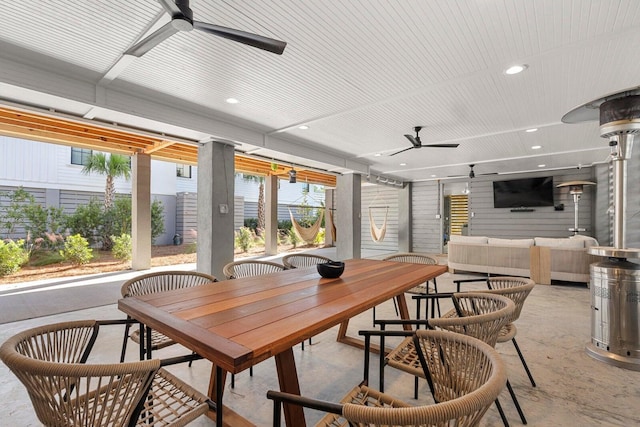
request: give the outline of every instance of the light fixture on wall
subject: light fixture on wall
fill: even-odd
[[[596,185],[596,182],[584,181],[572,181],[563,183],[557,185],[558,188],[569,187],[569,194],[573,195],[574,209],[574,227],[568,229],[577,235],[581,231],[586,231],[586,229],[578,227],[578,206],[580,198],[584,191],[584,186],[589,185]]]
[[[296,183],[297,181],[297,174],[292,165],[292,169],[288,172],[289,178],[289,183]]]

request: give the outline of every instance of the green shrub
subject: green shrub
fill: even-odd
[[[24,248],[24,241],[22,240],[15,241],[11,240],[6,241],[0,240],[0,276],[8,275],[17,271],[28,261],[28,254]]]
[[[317,245],[324,244],[325,238],[326,229],[321,227],[314,239],[314,241],[313,243]]]
[[[196,253],[197,251],[197,242],[194,242],[187,244],[185,248],[185,253],[189,254]]]
[[[77,234],[66,237],[64,248],[60,253],[64,259],[71,262],[76,265],[80,265],[88,263],[93,257],[92,249],[89,246],[88,240],[78,234]]]
[[[72,235],[78,234],[87,239],[91,244],[95,244],[98,240],[97,236],[98,230],[101,226],[103,221],[103,205],[96,198],[92,198],[90,202],[86,205],[77,206],[75,212],[67,217],[65,223],[65,228],[67,228]]]
[[[296,248],[298,244],[302,242],[302,240],[299,236],[295,231],[295,229],[291,228],[288,233],[290,242],[293,246],[293,248]]]
[[[258,224],[258,219],[256,218],[245,218],[244,221],[244,227],[246,227],[250,229],[254,232],[256,232]]]
[[[111,236],[111,240],[113,243],[112,253],[115,258],[123,261],[127,261],[131,260],[132,256],[132,244],[131,235],[124,233],[119,236]]]
[[[253,231],[248,227],[241,227],[235,234],[235,245],[240,248],[243,252],[247,252],[254,244],[255,235]]]

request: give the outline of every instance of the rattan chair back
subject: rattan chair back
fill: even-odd
[[[508,323],[513,323],[519,318],[525,301],[528,296],[535,286],[535,282],[531,279],[518,277],[508,277],[494,277],[487,279],[487,283],[490,289],[482,292],[484,292],[506,296],[507,297],[514,301],[516,307],[509,320]]]
[[[515,309],[515,303],[505,296],[480,292],[467,292],[463,293],[457,293],[452,296],[455,307],[440,318],[428,319],[431,327],[472,336],[494,347],[503,326],[507,324]]]
[[[93,320],[85,320],[42,326],[19,333],[8,340],[0,347],[0,358],[18,378],[26,388],[38,418],[46,426],[88,427],[101,426],[128,426],[152,424],[167,426],[182,426],[208,411],[207,397],[195,390],[160,367],[161,363],[159,359],[124,363],[104,364],[85,364],[98,335],[99,323]]]
[[[321,263],[331,262],[331,259],[320,255],[308,254],[290,254],[286,255],[282,258],[282,262],[286,269],[302,268],[307,267],[311,267]]]
[[[412,407],[389,396],[363,386],[349,396],[342,409],[342,417],[354,425],[381,426],[475,426],[503,389],[506,382],[506,367],[497,352],[490,346],[475,338],[447,331],[419,330],[414,337],[419,347],[425,349],[420,356],[431,381],[442,397],[437,404]],[[338,423],[325,425],[347,425]]]
[[[138,404],[145,395],[160,364],[160,360],[104,365],[92,365],[83,363],[87,358],[98,333],[98,327],[95,321],[79,321],[39,327],[18,334],[6,341],[0,349],[0,358],[26,387],[38,418],[46,426],[91,426],[116,425],[125,426],[129,424]],[[95,410],[101,408],[109,410]]]
[[[425,255],[414,253],[399,253],[397,254],[391,255],[382,259],[386,261],[391,261],[411,263],[421,264],[434,265],[438,264],[437,260],[431,257]]]
[[[121,286],[121,293],[122,297],[127,297],[143,295],[197,286],[218,281],[215,277],[204,273],[189,271],[165,271],[140,275],[128,280]]]
[[[246,260],[242,261],[237,261],[229,263],[223,267],[223,273],[227,279],[232,279],[257,276],[280,271],[282,271],[286,268],[282,265],[274,262],[253,260]]]

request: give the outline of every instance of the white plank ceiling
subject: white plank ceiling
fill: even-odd
[[[198,31],[176,33],[140,58],[123,59],[123,53],[152,28],[170,21],[160,4],[153,0],[0,0],[0,101],[24,104],[197,140],[221,139],[235,142],[239,150],[289,162],[336,171],[368,171],[408,181],[417,181],[467,174],[470,162],[476,164],[476,173],[504,173],[585,166],[606,161],[608,153],[607,141],[599,137],[598,123],[562,124],[561,117],[574,107],[601,96],[640,85],[640,0],[272,0],[266,1],[191,0],[194,19],[252,32],[288,42],[281,56]],[[411,145],[403,135],[412,133],[413,126],[422,125],[422,144],[459,142],[457,149],[425,148],[388,156]],[[525,72],[510,76],[503,71],[512,64],[527,64]],[[240,101],[232,105],[225,100],[232,97]]]

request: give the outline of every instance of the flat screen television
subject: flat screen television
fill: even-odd
[[[553,177],[539,177],[501,181],[493,181],[494,208],[510,208],[527,207],[554,206],[553,191]]]

